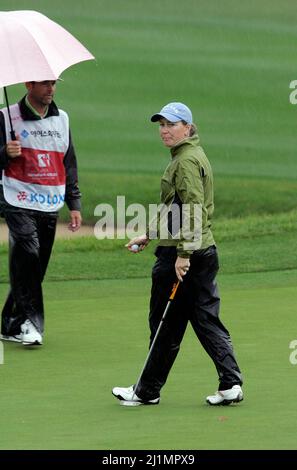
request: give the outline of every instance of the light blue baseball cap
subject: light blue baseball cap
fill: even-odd
[[[159,113],[154,114],[151,118],[151,122],[157,122],[163,117],[171,122],[185,121],[188,125],[193,123],[192,113],[190,109],[184,104],[179,102],[173,102],[164,106]]]

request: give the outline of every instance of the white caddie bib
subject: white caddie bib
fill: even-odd
[[[22,150],[21,156],[10,160],[8,167],[3,172],[2,177],[4,197],[8,203],[16,207],[47,212],[57,211],[64,205],[66,175],[63,160],[69,145],[69,122],[67,114],[59,109],[59,116],[51,116],[42,120],[27,121],[22,119],[18,103],[10,106],[12,124],[16,134],[20,135]],[[10,129],[7,108],[1,110],[5,118],[6,138],[10,140]]]

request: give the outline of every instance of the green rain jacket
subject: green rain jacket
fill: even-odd
[[[159,211],[158,216],[151,220],[147,228],[147,234],[150,239],[155,238],[159,238],[159,246],[176,246],[178,256],[186,258],[190,257],[193,252],[200,249],[204,249],[215,244],[211,229],[211,221],[214,209],[213,184],[213,176],[211,167],[202,147],[201,148],[199,138],[196,133],[195,135],[182,141],[174,147],[170,149],[172,158],[163,175],[161,182],[161,202],[167,211],[172,207],[173,203],[183,207],[179,221],[179,225],[180,229],[178,233],[173,233],[168,224],[168,216],[166,216],[166,230]]]

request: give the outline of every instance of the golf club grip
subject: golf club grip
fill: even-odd
[[[173,286],[171,294],[169,298],[169,300],[173,300],[175,296],[175,295],[180,283],[179,279]]]

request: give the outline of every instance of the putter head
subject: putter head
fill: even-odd
[[[138,401],[120,400],[120,405],[124,406],[133,407],[141,405],[142,403]]]

